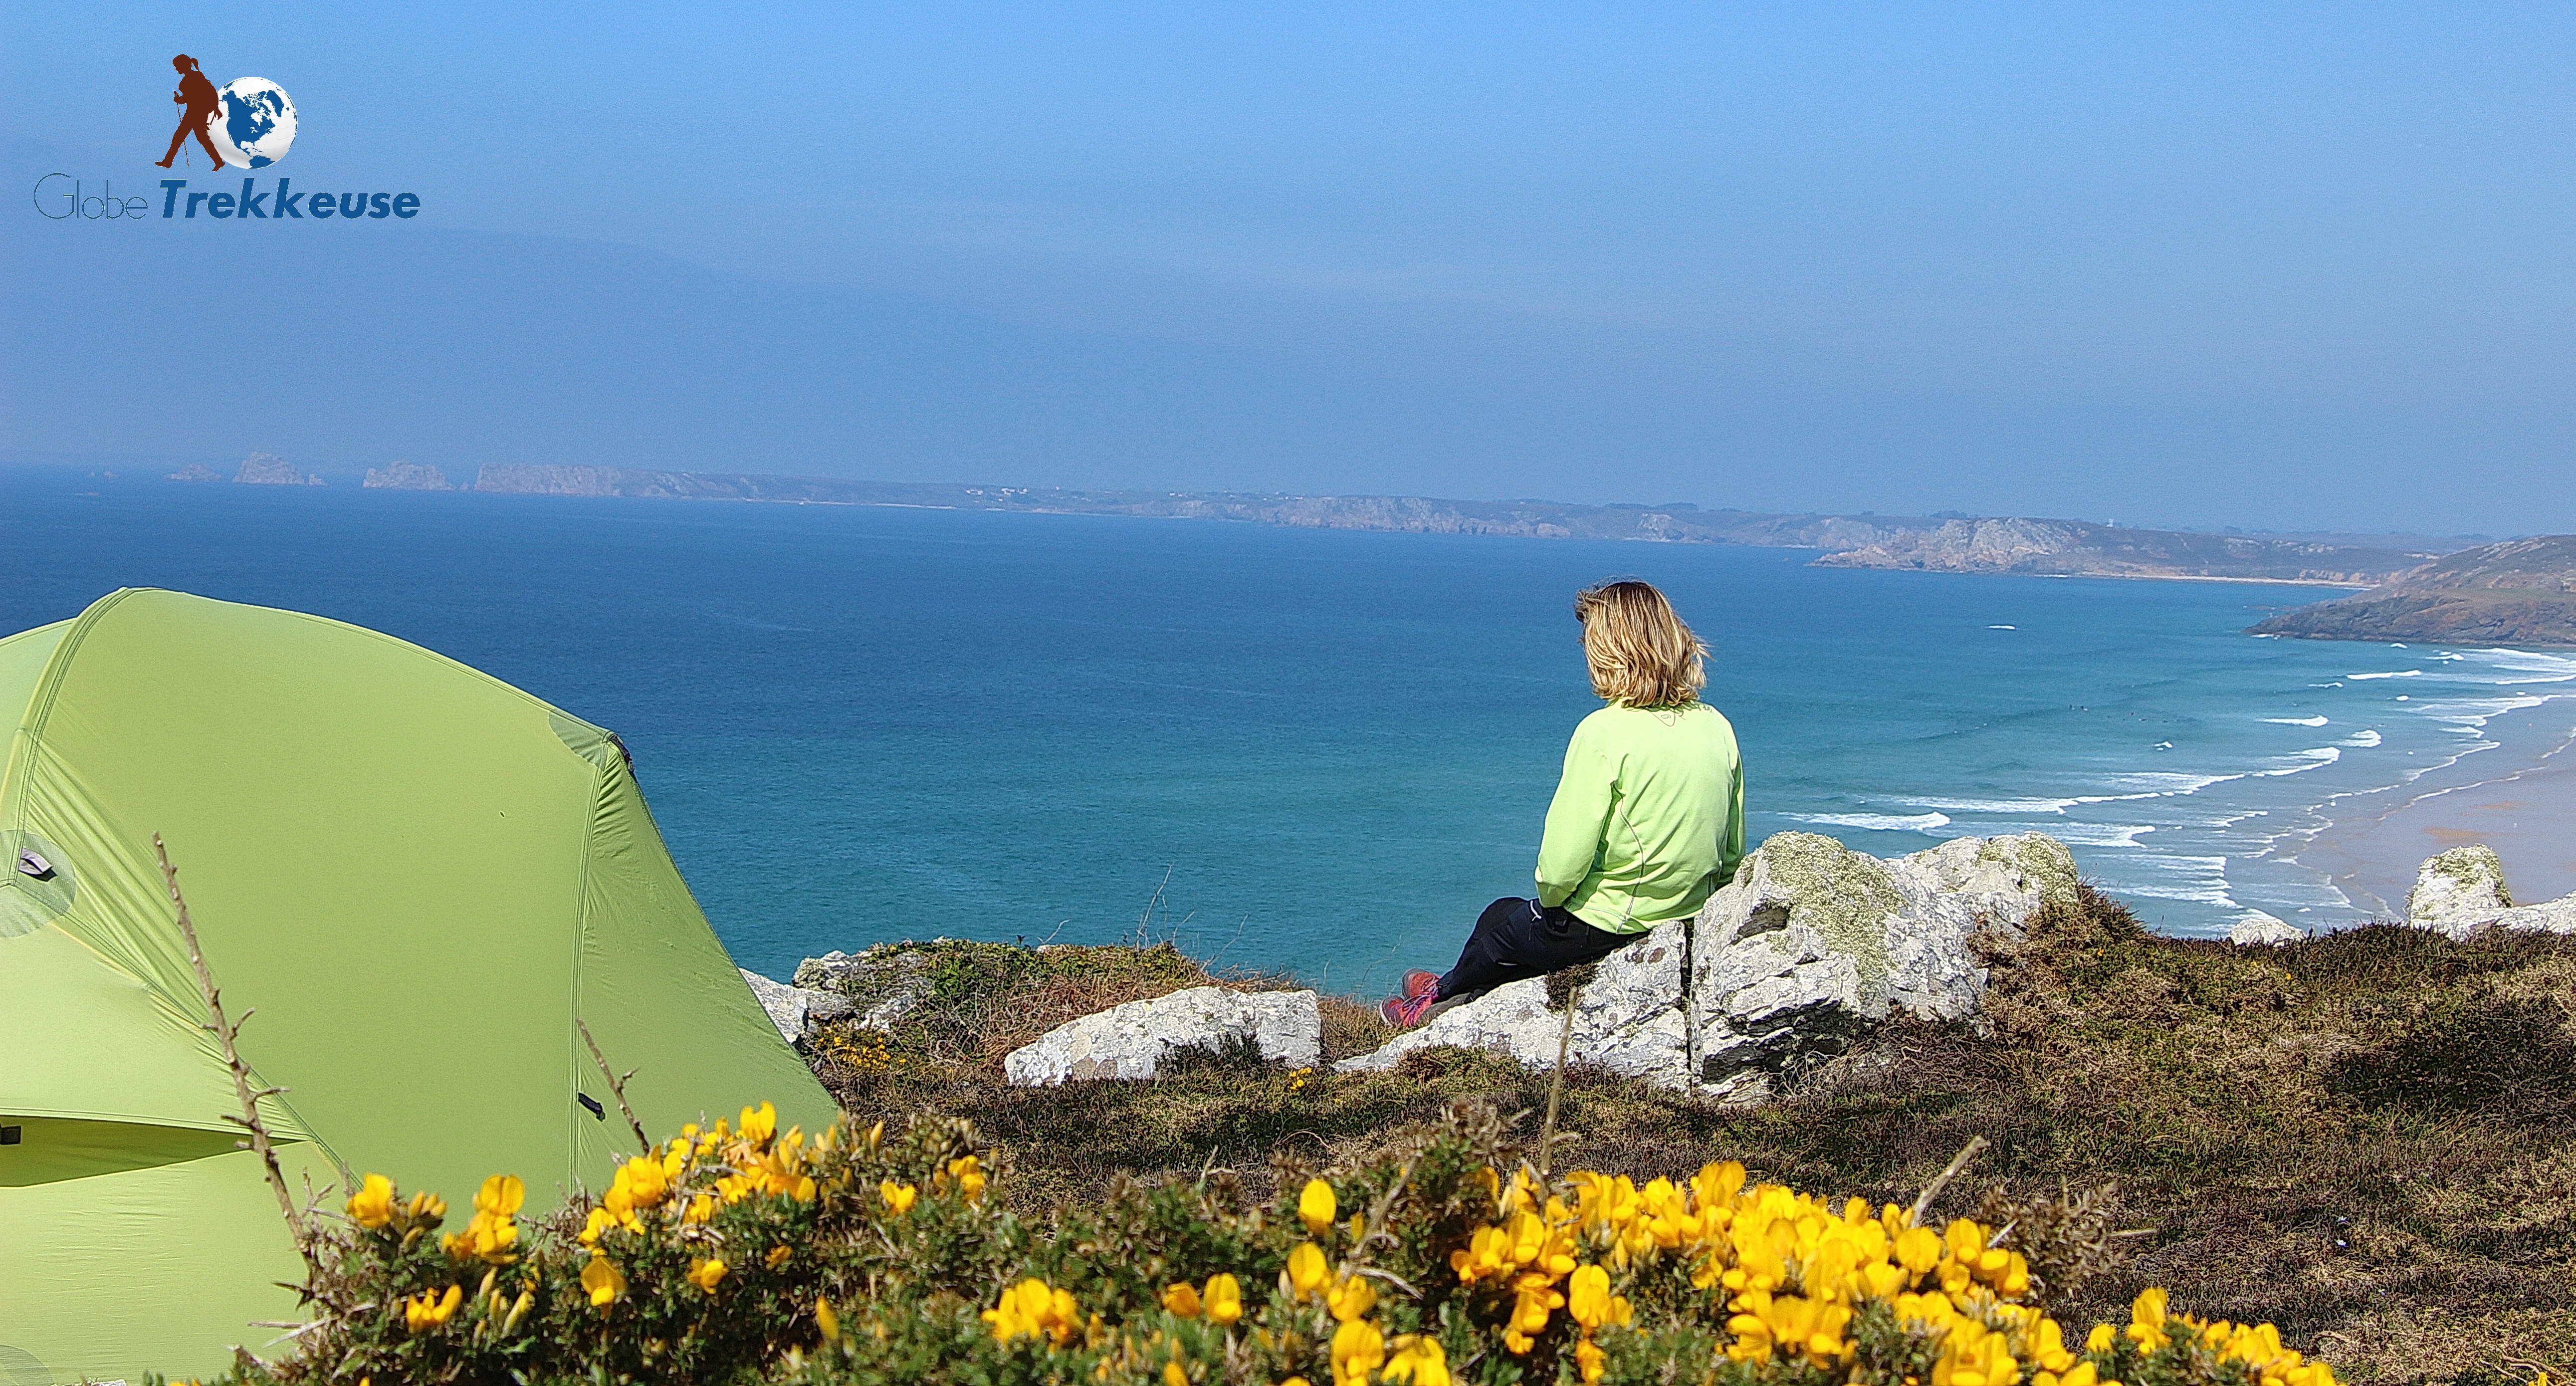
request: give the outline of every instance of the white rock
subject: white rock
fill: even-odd
[[[2536,905],[2505,910],[2489,918],[2469,921],[2455,936],[2462,936],[2477,929],[2493,927],[2503,930],[2576,934],[2576,893],[2558,899]]]
[[[836,950],[819,958],[804,959],[794,974],[793,985],[846,996],[857,1011],[859,1027],[886,1031],[929,999],[934,989],[926,956],[915,948],[895,948],[876,948],[855,956]]]
[[[1694,1023],[1680,1083],[1722,1100],[1759,1100],[1771,1087],[1746,1075],[1826,1060],[1848,1049],[1850,1041],[1898,1011],[1927,1020],[1961,1019],[1976,1012],[1989,976],[1970,942],[1981,928],[2015,933],[2044,903],[2073,900],[2077,876],[2065,846],[2042,834],[1956,839],[1905,857],[1879,860],[1818,834],[1781,832],[1748,858],[1733,881],[1710,898],[1695,922],[1689,1007]]]
[[[1687,1032],[1681,1003],[1682,964],[1687,948],[1687,925],[1675,922],[1652,930],[1600,961],[1594,977],[1577,995],[1570,1052],[1583,1061],[1626,1075],[1659,1078],[1677,1062]],[[1354,1072],[1389,1068],[1413,1050],[1442,1045],[1484,1049],[1507,1055],[1531,1068],[1553,1068],[1564,1034],[1565,1012],[1548,1009],[1546,980],[1532,979],[1503,985],[1472,1001],[1452,1007],[1373,1052],[1337,1062],[1335,1071]]]
[[[1125,1004],[1066,1023],[1005,1058],[1006,1080],[1014,1086],[1054,1086],[1068,1081],[1155,1078],[1166,1060],[1185,1050],[1217,1050],[1236,1040],[1251,1039],[1264,1060],[1311,1065],[1321,1053],[1321,1021],[1316,992],[1245,993],[1207,985]]]
[[[1442,1045],[1491,1050],[1509,1056],[1530,1067],[1553,1066],[1565,1015],[1548,1009],[1545,979],[1530,979],[1505,984],[1472,1001],[1452,1007],[1422,1025],[1401,1034],[1376,1051],[1340,1061],[1334,1067],[1339,1073],[1389,1068],[1412,1050]]]
[[[785,1041],[792,1045],[800,1045],[808,1038],[817,1024],[847,1016],[853,1009],[849,999],[839,994],[790,986],[744,969],[737,969]]]
[[[1956,1019],[1975,1012],[1988,978],[1969,941],[1980,927],[2016,932],[2042,904],[2075,898],[2075,864],[2063,845],[2041,834],[1952,841],[1903,858],[1881,861],[1814,834],[1784,833],[1767,840],[1693,920],[1666,924],[1606,957],[1576,998],[1570,1058],[1724,1101],[1756,1101],[1770,1092],[1772,1073],[1841,1053],[1852,1038],[1898,1010],[1926,1019]],[[1509,984],[1440,1014],[1377,1051],[1338,1063],[1339,1071],[1383,1070],[1411,1051],[1438,1044],[1489,1049],[1539,1069],[1555,1064],[1565,1015],[1546,1010],[1543,979]]]
[[[2500,858],[2491,848],[2479,843],[2442,851],[2422,863],[2407,902],[2407,923],[2448,933],[2514,908]]]
[[[2269,945],[2304,941],[2308,936],[2306,931],[2264,911],[2248,909],[2228,933],[2228,942],[2237,945]]]
[[[2509,908],[2483,914],[2464,913],[2430,926],[2452,939],[2463,940],[2489,929],[2527,932],[2576,933],[2576,893],[2536,905]]]

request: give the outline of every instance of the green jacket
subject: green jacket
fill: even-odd
[[[1541,905],[1565,907],[1588,923],[1613,933],[1635,933],[1694,914],[1715,889],[1731,880],[1745,851],[1742,776],[1737,741],[1725,716],[1697,702],[1678,708],[1603,707],[1579,723],[1567,749],[1562,776],[1549,810],[1536,873]]]

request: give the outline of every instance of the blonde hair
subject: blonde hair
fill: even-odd
[[[1611,703],[1640,708],[1682,706],[1694,702],[1705,683],[1705,647],[1680,618],[1665,595],[1648,582],[1629,580],[1600,584],[1580,591],[1575,600],[1592,686],[1597,695]]]

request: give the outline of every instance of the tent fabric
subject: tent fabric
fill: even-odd
[[[18,1143],[0,1145],[0,1359],[11,1381],[218,1371],[235,1343],[262,1351],[279,1333],[250,1321],[294,1318],[292,1250],[255,1162],[218,1140],[236,1103],[151,848],[164,836],[229,1014],[256,1007],[239,1047],[262,1081],[288,1089],[265,1109],[289,1163],[322,1184],[373,1171],[460,1202],[494,1172],[523,1177],[535,1215],[606,1179],[633,1143],[575,1026],[586,1021],[650,1132],[766,1099],[811,1129],[833,1119],[833,1104],[754,1001],[669,858],[620,744],[608,733],[486,675],[386,635],[322,618],[144,588],[105,596],[75,620],[0,639],[0,718],[15,714],[0,797],[0,1124],[20,1127]],[[21,849],[54,868],[44,881],[16,869]]]

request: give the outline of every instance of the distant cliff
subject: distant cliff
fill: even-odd
[[[1909,530],[1817,560],[1818,566],[2017,574],[2224,578],[2355,585],[2381,581],[2434,555],[2425,552],[2308,540],[2127,528],[2076,521],[2011,518],[1949,521],[1932,530]]]
[[[2367,592],[2282,613],[2251,627],[2249,633],[2332,639],[2437,640],[2456,643],[2576,645],[2576,535],[2515,540],[2463,551],[2407,571]]]
[[[2378,546],[2334,537],[2259,537],[2135,529],[2060,520],[1766,514],[1685,504],[1589,506],[1537,500],[1467,501],[1414,497],[1061,490],[557,465],[498,464],[481,467],[472,490],[511,494],[844,504],[1213,519],[1313,528],[1821,548],[1823,566],[2024,574],[2226,578],[2359,585],[2382,581],[2445,550],[2441,545]]]
[[[1299,527],[1385,531],[1844,548],[1885,538],[1903,526],[1933,527],[1939,519],[1897,519],[1873,522],[1830,516],[1783,516],[1731,510],[1703,511],[1691,504],[1591,506],[1538,500],[1483,502],[1410,497],[1067,490],[932,483],[898,483],[562,465],[495,464],[482,467],[472,489],[497,493],[678,499],[710,499],[1218,519]]]
[[[455,489],[440,468],[434,465],[417,464],[405,461],[396,461],[383,468],[370,468],[365,475],[362,488],[431,491],[445,491]]]
[[[322,486],[326,484],[320,476],[304,474],[281,458],[264,452],[255,452],[248,455],[233,478],[235,484],[292,485]]]

